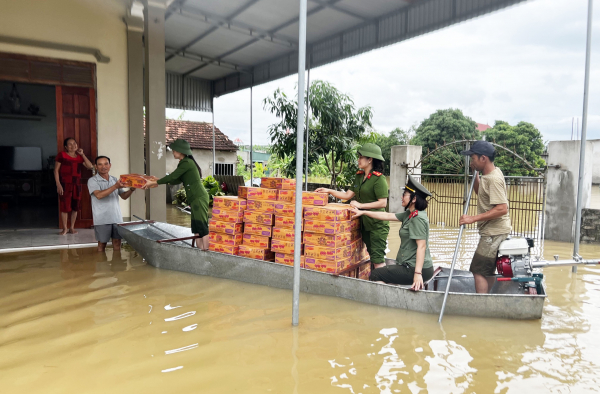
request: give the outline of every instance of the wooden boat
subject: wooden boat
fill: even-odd
[[[145,221],[126,223],[119,226],[119,233],[149,264],[157,268],[166,269],[292,290],[293,276],[293,267],[275,263],[201,250],[192,247],[192,234],[189,228],[158,222]],[[313,294],[338,297],[374,305],[434,314],[439,314],[441,309],[448,276],[449,268],[436,269],[436,276],[429,281],[425,290],[415,292],[404,286],[382,284],[358,279],[305,269],[301,269],[300,282],[300,291]],[[546,294],[545,287],[541,284],[538,294],[524,294],[521,284],[513,281],[496,282],[489,294],[476,294],[472,273],[455,269],[445,310],[445,315],[456,315],[491,318],[522,319],[541,319]]]

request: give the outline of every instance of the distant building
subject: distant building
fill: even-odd
[[[478,123],[477,124],[477,130],[480,132],[484,132],[486,130],[491,128],[492,127],[486,124]]]

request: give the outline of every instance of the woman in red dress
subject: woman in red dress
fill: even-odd
[[[64,142],[65,151],[58,154],[56,158],[54,173],[60,204],[60,211],[63,227],[60,235],[64,235],[68,233],[74,234],[78,233],[74,229],[77,213],[81,208],[81,164],[91,170],[93,166],[84,153],[82,148],[78,148],[75,138],[67,138]],[[68,215],[70,211],[71,226],[68,230]]]

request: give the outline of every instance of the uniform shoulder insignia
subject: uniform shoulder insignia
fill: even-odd
[[[377,176],[381,176],[383,174],[381,172],[373,171],[372,173]]]
[[[360,170],[356,173],[357,175],[364,174],[364,171],[363,170]]]
[[[411,219],[417,216],[418,216],[418,210],[416,210],[414,211],[410,214],[408,219]]]

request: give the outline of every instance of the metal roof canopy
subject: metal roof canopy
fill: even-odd
[[[298,72],[298,49],[299,13],[297,0],[176,0],[167,8],[165,16],[166,79],[167,107],[212,112],[212,98],[291,75]],[[523,0],[309,0],[307,16],[307,65],[312,68],[330,63],[374,49],[395,43],[519,3]]]

